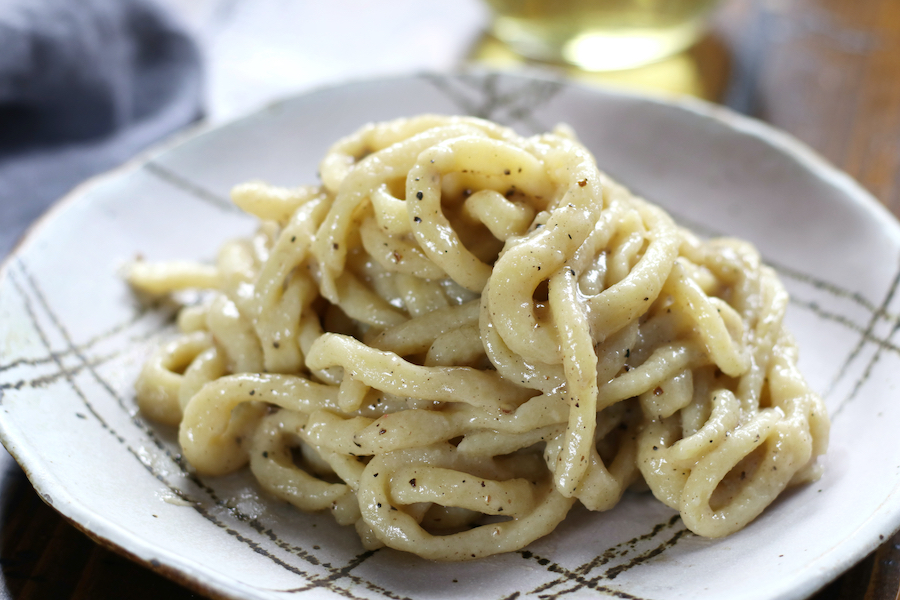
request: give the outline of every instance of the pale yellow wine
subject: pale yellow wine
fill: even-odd
[[[648,63],[682,50],[694,42],[702,32],[705,19],[718,0],[486,0],[496,15],[493,26],[495,35],[522,55],[540,60],[568,62],[589,70],[621,69]]]

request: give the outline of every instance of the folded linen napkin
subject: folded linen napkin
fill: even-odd
[[[46,207],[83,179],[123,162],[152,142],[200,117],[202,97],[201,60],[197,47],[186,32],[153,0],[3,0],[0,4],[0,259],[6,254],[24,230]]]

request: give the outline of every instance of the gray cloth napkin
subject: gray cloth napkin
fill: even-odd
[[[78,183],[92,175],[120,164],[143,148],[200,116],[202,99],[201,58],[190,36],[153,0],[0,0],[0,258],[6,255],[23,231],[53,202]]]

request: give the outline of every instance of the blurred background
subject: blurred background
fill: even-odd
[[[147,147],[201,121],[220,124],[291,94],[352,79],[466,68],[485,68],[560,75],[591,85],[611,86],[673,97],[699,97],[765,121],[792,134],[855,178],[895,215],[900,214],[900,0],[724,0],[713,7],[685,50],[638,68],[592,71],[572,65],[526,59],[493,34],[515,36],[509,29],[493,31],[491,7],[478,0],[439,2],[339,0],[320,2],[289,0],[3,0],[0,4],[0,258],[7,254],[29,225],[57,199],[89,177],[123,163]],[[0,598],[191,598],[193,593],[95,544],[41,503],[17,465],[4,453],[0,465]],[[882,547],[819,593],[816,598],[897,599],[900,585],[900,537],[886,538]],[[656,5],[670,7],[683,0],[659,0]],[[494,7],[517,3],[494,0]]]

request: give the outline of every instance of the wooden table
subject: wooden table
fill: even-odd
[[[795,135],[840,168],[852,175],[894,214],[900,216],[900,0],[734,0],[720,10],[712,35],[686,54],[640,71],[601,76],[569,72],[574,77],[640,87],[690,93],[715,100],[768,122]],[[193,598],[199,596],[98,545],[64,521],[35,494],[19,467],[4,453],[0,455],[0,600],[50,598],[106,599],[119,598]],[[900,535],[886,536],[882,546],[813,597],[817,600],[840,599],[886,600],[900,598]],[[490,38],[483,38],[462,60],[480,61],[503,68],[516,68],[519,62]]]

